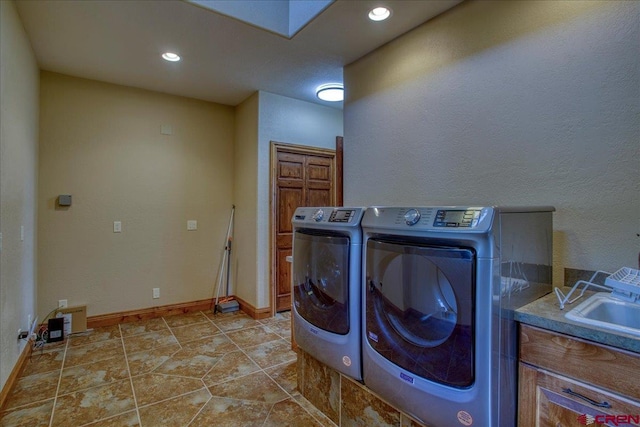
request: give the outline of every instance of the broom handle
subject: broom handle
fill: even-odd
[[[231,258],[232,236],[231,237],[234,219],[235,205],[232,205],[232,208],[228,227],[227,234],[227,245],[225,249],[227,252],[227,260],[226,283],[226,297],[229,297],[230,291],[230,276]]]
[[[233,238],[229,237],[227,243],[227,261],[226,282],[226,296],[229,297],[230,289],[230,277],[231,255],[231,251],[232,239]]]
[[[219,298],[223,277],[225,265],[225,257],[227,257],[227,270],[226,274],[227,288],[226,292],[228,297],[229,289],[229,276],[230,254],[230,236],[233,223],[234,212],[235,210],[235,205],[232,205],[232,208],[228,227],[226,236],[227,240],[227,246],[225,246],[220,266],[220,273],[218,277],[218,281],[215,298],[214,314],[218,306]]]
[[[225,257],[227,256],[227,252],[226,249],[223,253],[223,257],[220,265],[221,269],[220,273],[218,277],[218,282],[216,292],[214,310],[214,314],[217,309],[219,300],[219,296],[224,272],[223,271],[225,263]]]

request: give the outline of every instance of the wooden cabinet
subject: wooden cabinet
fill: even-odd
[[[640,425],[640,355],[634,353],[521,324],[520,336],[519,392],[518,405],[518,427],[541,427],[619,426]]]

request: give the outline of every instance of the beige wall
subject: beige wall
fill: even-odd
[[[272,141],[325,148],[335,148],[335,137],[342,134],[342,110],[335,109],[260,91],[239,105],[236,110],[236,131],[234,193],[237,208],[235,234],[234,270],[237,295],[258,309],[270,307],[271,302],[270,273],[270,176],[270,157]]]
[[[639,2],[603,1],[481,1],[465,2],[345,68],[345,85],[348,89],[345,107],[345,204],[366,205],[494,205],[554,205],[554,283],[562,285],[564,267],[614,271],[623,266],[637,267],[640,244],[638,233],[640,209],[640,89]]]
[[[272,141],[325,148],[335,148],[335,137],[342,134],[342,111],[332,108],[260,91],[237,107],[236,118],[236,146],[235,157],[236,173],[234,179],[234,198],[237,206],[236,217],[234,257],[234,269],[237,295],[258,309],[267,308],[271,306],[270,247],[270,157]]]
[[[208,298],[212,297],[232,204],[234,111],[231,107],[71,77],[48,72],[41,72],[39,188],[38,312],[43,316],[58,305],[58,299],[68,299],[70,305],[87,304],[89,316]],[[68,208],[57,207],[55,201],[58,194],[72,194],[73,205]],[[198,231],[186,231],[187,220],[197,220]],[[113,233],[113,221],[122,221],[122,233]],[[161,298],[152,300],[152,288],[160,288]],[[163,124],[171,127],[172,135],[160,134]]]
[[[259,94],[255,94],[236,107],[234,166],[234,199],[236,206],[233,253],[233,275],[234,289],[232,293],[257,308],[256,289],[257,277],[256,258],[256,252],[258,248],[256,244],[257,226],[256,214],[257,210],[257,155],[256,142],[258,138],[258,116]]]
[[[36,202],[38,138],[38,67],[28,39],[17,14],[13,1],[0,1],[0,231],[1,235],[0,262],[0,389],[4,386],[25,344],[16,340],[18,329],[28,330],[28,316],[36,314]],[[21,226],[24,230],[21,236]]]
[[[257,210],[255,215],[257,226],[256,292],[257,307],[269,307],[271,298],[270,275],[270,198],[271,194],[270,177],[270,169],[271,141],[324,148],[335,149],[336,136],[341,136],[343,132],[343,119],[342,110],[293,99],[267,92],[261,91],[259,101],[259,133],[257,143],[258,166],[257,171]]]

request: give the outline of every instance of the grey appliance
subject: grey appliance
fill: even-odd
[[[430,207],[368,207],[363,219],[363,378],[365,385],[395,406],[429,426],[440,427],[464,426],[509,427],[516,425],[517,368],[517,326],[513,318],[513,310],[552,291],[552,207],[510,208],[506,207],[434,206]]]
[[[293,301],[294,337],[299,347],[321,362],[353,378],[362,380],[361,351],[361,255],[362,233],[360,225],[365,209],[361,207],[301,207],[296,209],[292,219],[293,231]]]

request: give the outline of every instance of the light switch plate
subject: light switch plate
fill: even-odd
[[[172,126],[168,124],[162,124],[161,127],[161,134],[164,135],[172,135]]]
[[[66,207],[71,206],[72,202],[72,196],[70,195],[59,195],[58,198],[58,205],[61,206]]]
[[[122,226],[121,221],[114,221],[113,226],[113,232],[116,233],[120,233],[122,230]]]

